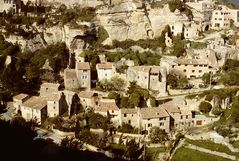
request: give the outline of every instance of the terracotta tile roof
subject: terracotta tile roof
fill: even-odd
[[[89,62],[77,62],[76,65],[76,69],[81,70],[90,70],[90,66]]]
[[[78,96],[81,98],[90,98],[94,96],[97,96],[98,94],[94,92],[90,91],[82,91],[78,93]]]
[[[75,69],[65,69],[65,75],[66,79],[77,79],[77,77]]]
[[[165,109],[168,113],[180,113],[181,112],[180,107],[176,105],[176,104],[171,101],[169,102],[167,102],[159,106]]]
[[[56,102],[60,100],[60,95],[58,94],[52,94],[51,96],[43,97],[42,98],[46,99],[48,101],[56,101]]]
[[[102,112],[107,112],[109,110],[119,110],[118,106],[116,104],[114,99],[102,99],[104,100],[100,100],[99,103],[98,107],[96,107],[95,111]]]
[[[129,109],[123,108],[124,109],[120,109],[122,114],[137,114],[137,112],[138,110],[134,108],[133,109]]]
[[[170,116],[166,111],[164,108],[160,107],[153,107],[149,108],[142,108],[140,109],[140,113],[143,119],[148,119],[157,118],[168,117]]]
[[[107,63],[99,63],[96,65],[98,69],[112,69],[113,67],[113,63],[109,62],[105,62]]]
[[[59,88],[60,84],[58,83],[42,83],[41,86],[41,88]]]
[[[45,107],[47,106],[47,102],[46,99],[38,96],[32,96],[32,97],[28,99],[24,104],[23,102],[23,106],[28,107],[34,109],[40,110]]]
[[[29,95],[21,93],[22,94],[19,94],[13,97],[14,99],[21,100],[25,99],[25,98],[29,97]]]
[[[176,59],[174,62],[178,64],[193,65],[206,65],[209,63],[207,61],[199,59]]]
[[[160,73],[161,67],[159,66],[132,66],[134,67],[129,67],[132,69],[143,72],[158,73]]]

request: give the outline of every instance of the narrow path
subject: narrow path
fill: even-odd
[[[225,158],[232,160],[236,160],[236,156],[227,154],[225,153],[214,151],[204,148],[200,147],[190,144],[188,145],[187,145],[184,147],[191,149],[206,153],[214,155]]]

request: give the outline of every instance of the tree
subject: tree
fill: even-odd
[[[87,120],[87,121],[89,128],[97,129],[100,128],[106,130],[108,130],[108,128],[110,120],[108,120],[108,118],[98,113],[95,113],[91,112],[93,113],[88,113],[86,114]]]
[[[73,137],[66,137],[62,139],[61,143],[61,147],[66,148],[72,149],[76,149],[78,150],[83,149],[83,142],[82,142],[79,140]]]
[[[75,114],[75,115],[81,112],[85,112],[84,111],[82,104],[81,105],[80,100],[77,94],[75,94],[74,96],[73,94],[72,102],[70,110],[70,117]]]
[[[202,77],[202,79],[205,85],[211,84],[210,83],[210,73],[204,73]]]
[[[138,107],[140,102],[140,97],[139,93],[135,92],[131,94],[130,93],[129,100],[129,105],[134,108],[134,107]]]
[[[130,125],[131,124],[124,123],[123,123],[119,130],[120,132],[127,133],[133,133],[138,132],[134,129],[135,128]]]
[[[199,106],[199,110],[204,113],[209,113],[211,111],[212,107],[212,105],[208,102],[202,101],[204,102],[201,102]]]
[[[163,130],[158,127],[155,126],[150,129],[149,139],[150,139],[152,143],[161,143],[167,139],[167,132],[166,134],[165,130]]]
[[[150,99],[150,103],[151,107],[156,107],[157,106],[157,102],[155,98],[156,97],[151,97]]]
[[[177,75],[172,73],[169,73],[167,76],[167,84],[171,86],[172,88],[176,88],[178,84],[177,85],[178,80]]]
[[[124,79],[117,76],[115,76],[111,78],[111,82],[113,85],[115,89],[115,90],[120,91],[124,91],[124,90],[126,86],[126,81]]]
[[[135,139],[133,139],[131,140],[126,142],[126,148],[124,156],[125,155],[128,159],[129,157],[129,160],[135,161],[138,160],[143,151],[143,146],[141,149],[139,143],[136,142]]]
[[[178,87],[183,89],[186,88],[187,88],[188,84],[188,79],[185,77],[181,77],[178,81]]]

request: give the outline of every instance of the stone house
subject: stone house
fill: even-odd
[[[155,126],[159,127],[167,132],[171,131],[170,130],[170,116],[166,110],[164,108],[160,107],[154,107],[150,108],[141,108],[139,113],[140,123],[140,129],[142,130],[146,130],[149,134],[150,129]]]
[[[194,39],[193,40],[198,38],[199,36],[200,26],[195,23],[191,22],[185,22],[184,25],[184,30],[183,28],[184,37],[186,40],[190,39]]]
[[[186,110],[186,109],[181,108],[174,103],[172,102],[167,102],[167,103],[160,105],[160,107],[166,110],[170,116],[171,117],[170,124],[170,128],[173,129],[184,129],[189,127],[192,126],[192,115],[191,111]]]
[[[58,93],[60,85],[61,84],[55,83],[43,83],[40,88],[40,96],[43,97],[51,96],[53,93]]]
[[[183,22],[176,22],[172,24],[169,24],[171,33],[173,36],[177,36],[179,34],[183,33],[183,26],[184,26]]]
[[[146,89],[150,89],[159,91],[159,95],[167,95],[166,90],[166,72],[164,69],[159,66],[132,66],[134,67],[129,67],[127,73],[127,78],[129,82],[137,81],[135,82],[141,87]]]
[[[89,90],[91,87],[91,71],[90,64],[87,62],[76,62],[75,69],[70,69],[68,68],[64,70],[64,84],[66,89],[69,90],[75,90],[84,89]]]
[[[85,109],[90,108],[96,109],[95,108],[98,104],[98,94],[94,92],[90,91],[82,91],[78,93],[79,99],[80,97],[80,102]]]
[[[13,107],[15,108],[16,112],[17,113],[21,111],[21,105],[27,100],[31,97],[32,96],[30,96],[26,94],[20,93],[22,94],[19,94],[13,97]]]
[[[119,118],[118,120],[119,113],[119,109],[117,105],[116,104],[114,99],[101,99],[100,101],[99,99],[98,106],[97,105],[94,111],[96,113],[98,113],[104,116],[108,116],[108,114],[111,118],[111,121],[114,123],[112,124],[119,125]]]
[[[100,81],[104,79],[108,79],[108,80],[112,78],[112,77],[116,72],[115,68],[113,64],[114,63],[108,62],[103,62],[105,63],[100,63],[96,64],[96,67],[98,79]]]
[[[172,69],[178,73],[180,73],[186,77],[189,78],[198,78],[202,77],[204,73],[214,72],[212,71],[214,71],[212,67],[209,65],[207,60],[199,59],[179,59],[181,58],[174,60],[175,65],[172,65]]]
[[[233,20],[233,24],[238,27],[239,25],[239,10],[237,9],[231,9],[226,6],[222,5],[219,5],[216,10],[213,11],[212,16],[211,22],[212,26],[212,28],[217,29],[229,28],[230,26],[230,20]]]
[[[6,13],[10,11],[12,11],[14,13],[20,13],[21,11],[21,0],[0,0],[0,7],[1,5],[0,9],[0,13],[3,13],[5,11]]]
[[[64,83],[65,89],[70,90],[77,90],[81,87],[80,86],[78,82],[77,75],[75,69],[65,69],[64,72]]]
[[[160,66],[166,70],[168,74],[171,71],[173,71],[179,75],[186,76],[184,77],[191,78],[198,78],[202,77],[204,73],[215,72],[217,67],[217,61],[215,57],[215,53],[208,52],[207,56],[203,59],[198,57],[199,58],[178,58],[174,56],[168,56],[161,58],[160,62]]]
[[[87,62],[77,62],[76,65],[76,73],[80,87],[81,88],[83,88],[89,90],[91,87],[91,71],[90,64]]]
[[[21,111],[22,117],[28,121],[34,119],[40,124],[44,122],[47,118],[47,100],[44,98],[36,96],[32,96],[21,105]]]
[[[216,9],[212,12],[211,27],[213,29],[217,29],[228,28],[230,27],[230,23],[231,15],[230,17],[231,12],[230,11],[227,7],[221,6],[222,7],[218,7],[218,9]]]
[[[101,99],[100,101],[99,99],[98,105],[95,109],[96,114],[97,113],[100,113],[102,115],[107,116],[107,114],[110,114],[112,118],[117,117],[119,113],[119,109],[117,105],[116,104],[114,99]]]
[[[121,127],[123,123],[129,124],[134,127],[137,128],[141,127],[140,126],[139,111],[139,109],[137,108],[131,109],[123,108],[125,109],[120,109],[119,112],[119,124]]]

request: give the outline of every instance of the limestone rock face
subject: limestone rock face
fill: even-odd
[[[110,38],[113,40],[123,41],[127,39],[138,40],[140,39],[153,38],[160,36],[162,31],[166,25],[171,24],[177,22],[187,21],[188,18],[186,16],[176,12],[174,13],[170,12],[167,4],[162,8],[152,9],[147,6],[142,6],[140,7],[130,1],[126,1],[114,7],[103,7],[97,11],[97,18],[99,25],[104,26],[108,33]]]
[[[81,36],[84,35],[84,31],[80,29],[73,29],[66,25],[62,26],[55,26],[48,28],[35,28],[36,32],[37,30],[37,35],[32,39],[24,39],[23,37],[14,35],[10,35],[10,36],[5,38],[7,41],[20,44],[22,50],[24,51],[31,50],[29,51],[34,51],[39,49],[47,45],[53,44],[59,42],[65,42],[67,46],[67,47],[71,49],[72,43],[74,43],[77,36]],[[82,48],[82,44],[80,44],[75,43],[76,47],[75,48]],[[79,45],[81,46],[79,47],[78,45]]]

